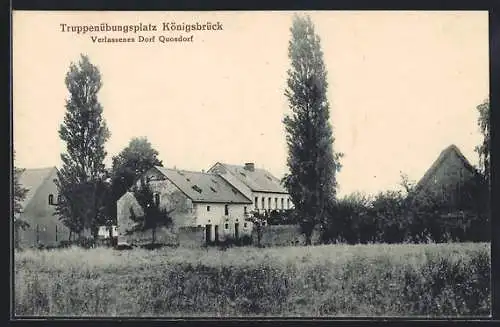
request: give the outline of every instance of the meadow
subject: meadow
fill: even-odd
[[[107,316],[176,317],[183,316],[206,317],[247,317],[258,316],[305,317],[400,316],[423,317],[489,317],[491,304],[490,271],[490,243],[450,243],[445,244],[355,245],[333,245],[262,248],[248,247],[230,248],[224,251],[214,248],[164,248],[152,251],[140,249],[121,251],[104,248],[86,250],[79,248],[46,251],[28,250],[15,252],[15,315],[20,316]]]

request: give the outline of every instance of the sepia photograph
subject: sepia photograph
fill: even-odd
[[[12,11],[12,103],[11,242],[13,254],[12,318],[42,317],[181,318],[312,318],[401,317],[433,319],[437,318],[491,318],[491,275],[489,41],[488,11]]]

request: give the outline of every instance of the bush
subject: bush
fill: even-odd
[[[269,225],[294,225],[299,223],[299,218],[295,210],[291,209],[281,211],[277,210],[272,210],[267,216],[267,220]]]
[[[381,192],[372,198],[356,193],[339,200],[328,207],[328,219],[322,231],[322,239],[323,243],[340,242],[345,242],[349,244],[364,243],[399,243],[446,242],[455,241],[464,242],[468,241],[481,242],[490,241],[490,222],[487,210],[481,209],[475,209],[470,205],[451,204],[446,202],[428,198],[419,199],[418,201],[407,198],[400,192],[394,191]]]
[[[81,237],[77,242],[78,246],[88,249],[90,248],[94,248],[96,246],[96,242],[94,238],[92,237]]]

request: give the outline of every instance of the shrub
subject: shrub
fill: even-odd
[[[339,241],[350,244],[379,242],[380,243],[396,243],[407,242],[418,243],[431,241],[436,242],[465,241],[482,242],[490,240],[490,223],[488,210],[474,208],[474,206],[457,203],[453,204],[429,197],[415,199],[405,197],[401,192],[393,191],[379,192],[372,198],[356,193],[350,195],[331,204],[328,208],[328,219],[322,230],[322,242],[327,243]],[[486,205],[484,199],[481,204]]]
[[[276,210],[272,210],[268,216],[267,220],[269,225],[294,225],[299,223],[299,218],[296,211],[292,209],[288,209],[282,211]]]

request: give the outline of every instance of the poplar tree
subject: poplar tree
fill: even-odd
[[[92,64],[86,55],[81,55],[78,64],[71,63],[64,82],[69,92],[69,97],[66,101],[66,111],[63,122],[60,126],[59,133],[60,139],[66,143],[66,152],[61,154],[63,164],[56,181],[61,199],[57,204],[56,213],[70,230],[78,234],[87,229],[91,230],[96,238],[99,223],[103,220],[105,194],[108,190],[105,183],[106,175],[105,167],[103,162],[106,155],[104,145],[111,134],[102,115],[103,109],[97,96],[102,86],[101,75],[97,67]]]
[[[343,154],[334,153],[333,147],[334,139],[330,122],[329,105],[327,97],[327,76],[319,37],[315,32],[314,26],[309,16],[304,17],[294,16],[291,31],[292,36],[289,42],[288,55],[291,62],[291,67],[288,71],[287,87],[285,94],[288,100],[291,115],[286,115],[283,121],[285,126],[288,151],[287,165],[290,173],[284,177],[284,183],[290,194],[300,219],[300,224],[306,239],[306,244],[310,246],[313,229],[319,224],[324,228],[328,222],[328,206],[336,199],[336,173],[340,168],[339,160]]]

